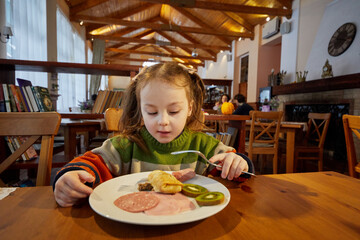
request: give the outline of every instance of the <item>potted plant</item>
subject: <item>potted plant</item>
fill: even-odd
[[[90,113],[91,113],[91,111],[93,107],[93,101],[89,100],[85,100],[87,101],[79,101],[79,105],[81,112]]]
[[[271,98],[270,102],[269,100],[269,104],[270,106],[272,111],[277,111],[280,104],[280,101],[276,95],[275,97]]]

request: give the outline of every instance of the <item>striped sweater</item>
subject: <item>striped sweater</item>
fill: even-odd
[[[149,151],[145,152],[136,144],[128,139],[121,136],[116,136],[105,141],[102,146],[86,153],[76,158],[66,165],[57,173],[54,183],[66,172],[74,170],[85,170],[95,177],[95,184],[101,183],[112,178],[126,174],[150,171],[158,169],[166,171],[176,171],[181,169],[190,168],[194,169],[197,174],[206,175],[209,171],[209,164],[205,162],[202,158],[193,153],[188,153],[176,155],[171,155],[171,152],[183,150],[200,150],[209,160],[213,155],[225,152],[236,152],[233,148],[225,145],[214,138],[201,132],[195,132],[185,128],[181,135],[169,143],[164,144],[159,142],[143,127],[140,132]],[[248,163],[249,167],[249,171],[253,171],[253,166],[250,160],[246,156],[241,155]],[[247,177],[245,174],[240,177]],[[215,168],[211,174],[215,173]]]

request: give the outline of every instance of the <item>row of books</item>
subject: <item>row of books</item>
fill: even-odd
[[[54,108],[48,89],[44,87],[27,85],[25,86],[17,86],[13,84],[0,84],[0,112],[41,112],[54,111]]]
[[[227,132],[207,132],[205,133],[211,136],[212,136],[220,141],[225,144],[225,145],[234,147],[234,145],[236,138],[238,130],[237,128],[229,127],[227,128]]]
[[[120,91],[100,90],[94,104],[92,111],[92,113],[104,113],[107,108],[117,108],[120,106],[123,94],[123,93],[124,92]]]
[[[23,143],[27,140],[27,137],[9,137],[5,136],[5,142],[6,142],[11,153],[14,153],[21,145]],[[32,146],[26,150],[21,156],[21,159],[18,159],[18,161],[23,161],[32,160],[38,157],[38,155],[34,147]]]

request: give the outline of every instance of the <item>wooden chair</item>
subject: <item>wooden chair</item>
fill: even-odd
[[[349,171],[349,175],[353,177],[359,178],[360,168],[360,163],[357,162],[356,151],[356,149],[359,149],[359,144],[355,147],[354,134],[357,138],[359,143],[360,139],[360,116],[347,115],[343,115],[343,122],[344,132],[346,143],[347,155]]]
[[[318,170],[322,172],[323,166],[323,154],[324,144],[328,128],[330,121],[331,113],[308,113],[308,124],[307,128],[308,128],[302,143],[295,146],[294,157],[294,167],[296,172],[297,166],[299,161],[308,160],[314,160],[318,161]]]
[[[0,164],[0,174],[16,161],[25,151],[39,139],[41,139],[41,148],[39,157],[36,184],[38,186],[50,185],[50,182],[54,139],[54,137],[57,133],[61,122],[61,116],[56,112],[13,112],[7,113],[0,113],[0,136],[25,136],[29,138],[13,153]],[[4,184],[0,179],[0,185]]]
[[[111,137],[116,135],[120,133],[119,132],[120,126],[119,128],[120,121],[121,115],[122,117],[123,109],[121,108],[109,108],[105,111],[104,115],[106,128],[108,132],[109,132],[108,137]]]
[[[91,139],[90,142],[89,146],[87,150],[90,150],[95,148],[100,147],[105,140],[114,136],[120,133],[119,130],[119,125],[121,116],[123,112],[123,109],[119,108],[107,108],[104,114],[105,122],[105,130],[100,131],[102,133],[97,136]]]
[[[249,141],[245,145],[245,151],[251,160],[255,154],[273,154],[273,173],[276,174],[278,167],[278,144],[280,128],[281,120],[283,115],[283,111],[275,112],[268,112],[254,111],[250,111],[251,120],[251,124],[249,136]]]

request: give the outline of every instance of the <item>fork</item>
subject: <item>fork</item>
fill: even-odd
[[[210,164],[214,166],[222,168],[221,167],[223,166],[210,162],[202,152],[195,150],[182,150],[184,151],[179,151],[171,152],[172,155],[174,155],[186,153],[194,153],[200,156],[201,157]],[[248,174],[253,176],[257,176],[254,174],[246,171],[242,171],[242,173]]]

